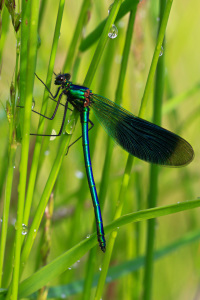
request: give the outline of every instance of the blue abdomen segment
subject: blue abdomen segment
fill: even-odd
[[[90,156],[89,146],[88,129],[89,109],[88,107],[84,107],[82,112],[81,110],[82,135],[83,149],[84,155],[86,172],[91,195],[92,198],[95,215],[96,224],[97,230],[97,234],[99,245],[102,251],[105,252],[106,248],[106,243],[104,234],[103,223],[102,219],[101,214],[100,206],[98,198],[95,184],[93,176],[91,161]]]

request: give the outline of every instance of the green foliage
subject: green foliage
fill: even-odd
[[[148,1],[115,0],[108,16],[109,4],[97,1],[58,1],[0,1],[1,32],[0,49],[1,77],[0,86],[1,90],[0,133],[1,140],[0,163],[1,234],[0,239],[0,299],[20,299],[27,297],[42,299],[59,299],[65,296],[74,299],[187,299],[195,298],[198,289],[199,274],[198,269],[197,244],[200,237],[198,231],[198,209],[200,200],[194,200],[198,192],[198,163],[199,105],[198,48],[198,39],[194,42],[192,37],[198,37],[198,3],[191,5],[186,1],[159,1],[155,4]],[[104,221],[108,249],[104,255],[97,246],[92,203],[84,170],[84,162],[80,141],[73,145],[66,156],[68,145],[80,136],[79,114],[76,110],[68,112],[64,135],[54,140],[40,136],[34,137],[29,134],[51,132],[56,124],[32,113],[31,109],[34,102],[40,106],[42,115],[51,113],[54,104],[49,98],[48,92],[34,74],[42,78],[49,89],[55,94],[54,73],[70,72],[73,83],[83,84],[96,93],[115,101],[135,114],[154,122],[159,123],[182,136],[193,145],[196,155],[194,161],[184,168],[164,168],[152,166],[135,159],[114,145],[94,119],[94,128],[89,135],[93,169]],[[117,39],[108,39],[108,32],[114,23],[119,31]]]

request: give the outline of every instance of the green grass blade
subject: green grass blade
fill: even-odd
[[[2,14],[1,27],[1,31],[0,48],[0,65],[2,64],[2,60],[3,50],[4,48],[7,35],[7,34],[9,27],[10,20],[8,11],[6,7],[4,5],[4,7],[1,13]]]
[[[23,223],[27,225],[28,225],[31,206],[32,204],[33,195],[38,168],[40,154],[42,141],[43,137],[41,136],[37,136],[35,146],[32,163],[29,180],[27,192],[27,196],[25,208],[24,218]],[[51,52],[47,75],[46,84],[50,89],[50,87],[55,61],[59,38],[62,18],[64,9],[65,0],[60,0],[58,9],[57,20],[55,28],[54,37]],[[48,99],[49,95],[46,89],[45,89],[43,97],[43,100],[41,113],[45,115],[45,114],[47,107]],[[42,116],[39,123],[38,134],[42,134],[43,132],[45,119]]]
[[[45,285],[52,280],[62,273],[70,267],[79,259],[92,247],[97,244],[96,237],[96,232],[90,236],[90,239],[86,239],[65,253],[58,257],[46,266],[44,267],[22,282],[19,287],[19,297],[26,297],[36,291],[40,288]],[[200,199],[188,201],[176,204],[160,207],[145,210],[137,212],[122,216],[105,227],[105,233],[108,234],[112,232],[118,227],[134,222],[144,221],[152,218],[156,218],[194,208],[200,207]]]
[[[24,209],[27,172],[28,158],[29,145],[30,123],[31,112],[32,100],[33,87],[34,77],[34,73],[36,61],[37,39],[37,31],[39,8],[39,0],[33,0],[31,4],[31,9],[30,26],[28,48],[28,59],[29,63],[27,66],[27,82],[25,96],[26,99],[24,111],[24,121],[22,141],[22,146],[20,166],[19,196],[18,203],[17,217],[16,226],[15,247],[14,254],[14,266],[12,282],[11,286],[12,288],[12,300],[18,299],[19,274],[20,266],[21,247],[22,235],[22,229]]]
[[[80,37],[81,33],[83,29],[83,24],[84,26],[86,15],[87,17],[87,12],[91,4],[91,0],[84,0],[81,7],[80,12],[77,23],[70,46],[69,45],[69,50],[67,54],[63,69],[63,70],[67,72],[71,71],[74,59],[76,52],[78,41]]]
[[[168,0],[166,4],[165,10],[163,16],[158,35],[156,42],[156,44],[153,57],[146,84],[144,94],[143,96],[141,105],[139,115],[141,118],[144,117],[146,107],[147,103],[151,90],[153,83],[154,78],[157,65],[161,49],[163,42],[166,29],[170,13],[173,1],[174,0]]]
[[[155,228],[156,220],[152,219],[147,222],[147,231],[146,248],[146,252],[144,274],[144,283],[145,287],[143,297],[146,300],[151,298],[152,289],[153,271],[153,262],[154,264],[153,257],[154,253],[155,233]],[[161,117],[162,101],[163,97],[165,69],[164,58],[164,53],[160,58],[157,65],[155,83],[154,99],[153,114],[153,123],[158,124],[156,125],[161,125]],[[158,193],[158,183],[159,167],[156,165],[151,165],[150,168],[149,189],[148,196],[148,208],[156,207],[157,203]],[[165,1],[160,1],[160,11],[159,18],[162,22],[163,15],[165,7]],[[163,46],[164,48],[164,41]]]
[[[118,265],[112,266],[109,268],[106,280],[106,283],[109,284],[123,278],[123,277],[127,278],[128,275],[137,272],[144,267],[145,260],[145,256],[140,256],[135,259],[130,260],[122,262]],[[199,231],[192,231],[182,237],[174,242],[162,248],[155,251],[154,256],[154,261],[167,257],[171,254],[175,252],[183,247],[199,241],[200,237]],[[79,279],[81,280],[74,281],[66,285],[57,286],[49,288],[48,298],[56,298],[54,297],[60,298],[63,294],[66,297],[70,297],[70,296],[79,294],[83,292],[84,279]],[[96,287],[98,283],[99,277],[99,272],[94,275],[92,287]]]
[[[15,93],[11,94],[11,100],[9,103],[7,100],[7,115],[9,123],[9,139],[8,160],[8,167],[7,174],[1,174],[4,175],[6,179],[5,194],[3,206],[3,211],[1,228],[0,245],[0,287],[2,287],[2,282],[3,268],[5,252],[6,243],[8,226],[9,222],[9,216],[10,206],[12,187],[13,180],[13,176],[15,165],[15,157],[17,145],[15,141],[15,123],[13,111],[14,111],[14,103]],[[11,92],[12,90],[12,83],[11,85]]]

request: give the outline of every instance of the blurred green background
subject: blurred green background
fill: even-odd
[[[159,168],[159,189],[158,206],[196,199],[199,195],[199,178],[200,151],[199,146],[200,100],[199,52],[200,46],[199,22],[200,1],[175,0],[173,4],[167,28],[165,45],[163,52],[165,59],[165,82],[162,126],[182,136],[193,146],[195,157],[192,163],[184,168]],[[85,174],[81,140],[71,148],[62,165],[54,192],[54,211],[51,229],[51,247],[48,261],[52,260],[92,233],[93,209]],[[142,0],[138,6],[124,89],[122,106],[137,116],[145,86],[154,50],[158,23],[158,1],[148,1]],[[199,244],[195,242],[179,248],[155,262],[153,278],[153,299],[199,299]],[[91,86],[92,91],[114,101],[128,19],[127,15],[117,22],[118,34],[116,39],[109,39],[107,45]],[[10,22],[1,59],[0,98],[2,104],[0,112],[0,166],[4,165],[7,156],[8,134],[8,123],[4,106],[9,97],[9,89],[15,73],[16,38],[11,22]],[[160,249],[176,241],[199,228],[199,209],[195,209],[157,219],[155,249]],[[39,34],[41,44],[38,50],[36,72],[41,79],[45,80],[47,71],[57,12],[57,1],[47,1]],[[113,153],[109,179],[110,185],[106,199],[105,207],[102,213],[105,226],[112,221],[119,192],[120,185],[128,154],[116,146]],[[136,199],[140,199],[140,209],[145,209],[149,185],[149,164],[138,160],[132,170],[131,180],[126,195],[126,204],[123,214],[137,210]],[[127,240],[132,240],[133,253],[143,255],[145,251],[146,235],[146,222],[141,222],[140,227],[140,238],[135,236],[136,225],[131,225],[131,230],[125,226],[119,229],[110,265],[119,265],[130,258]],[[63,71],[63,67],[74,32],[82,1],[66,1],[54,71],[58,73]],[[43,162],[38,173],[30,221],[34,215],[59,147],[59,138],[49,142],[48,137],[42,148]],[[107,135],[92,115],[95,126],[90,135],[93,169],[97,190],[99,189],[106,150],[105,145]],[[17,150],[9,221],[6,260],[6,264],[9,264],[15,231],[14,226],[17,208],[20,150],[20,145]],[[111,1],[93,1],[88,16],[88,21],[82,33],[86,37],[100,22],[106,18]],[[96,43],[85,52],[76,52],[79,58],[72,70],[65,70],[71,73],[73,82],[82,85],[97,44]],[[85,278],[87,256],[83,256],[77,264],[53,281],[52,285],[64,285]],[[102,299],[123,299],[128,275],[124,276],[119,274],[119,278],[106,285]],[[23,276],[31,275],[37,267],[42,234],[42,228],[37,238]],[[144,289],[143,282],[143,268],[133,277],[133,288],[141,295]],[[44,86],[35,78],[34,99],[37,105],[41,103]],[[172,98],[183,95],[183,100],[167,113],[167,104]],[[95,265],[95,272],[100,272],[103,255],[98,249]],[[145,118],[152,121],[152,101],[148,101]],[[31,137],[30,142],[29,160],[30,166],[34,149],[35,138]],[[37,132],[38,117],[32,116],[31,132]],[[72,141],[80,136],[80,122],[78,122]],[[2,185],[0,210],[2,211],[5,185]],[[111,60],[111,69],[107,80],[107,59]],[[71,295],[66,299],[81,299],[81,293]],[[1,182],[5,182],[5,174],[0,167]],[[137,299],[137,293],[133,293],[130,299]],[[56,90],[52,79],[52,87],[53,95]],[[184,96],[188,92],[194,89],[194,92]],[[135,179],[139,175],[139,183]]]

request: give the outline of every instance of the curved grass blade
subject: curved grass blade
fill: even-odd
[[[190,144],[185,140],[179,136],[163,128],[145,120],[135,116],[115,103],[97,94],[91,94],[91,103],[90,105],[94,111],[95,115],[108,134],[125,150],[129,153],[138,158],[151,163],[167,166],[173,166],[177,167],[185,165],[191,162],[194,156],[194,152]]]

